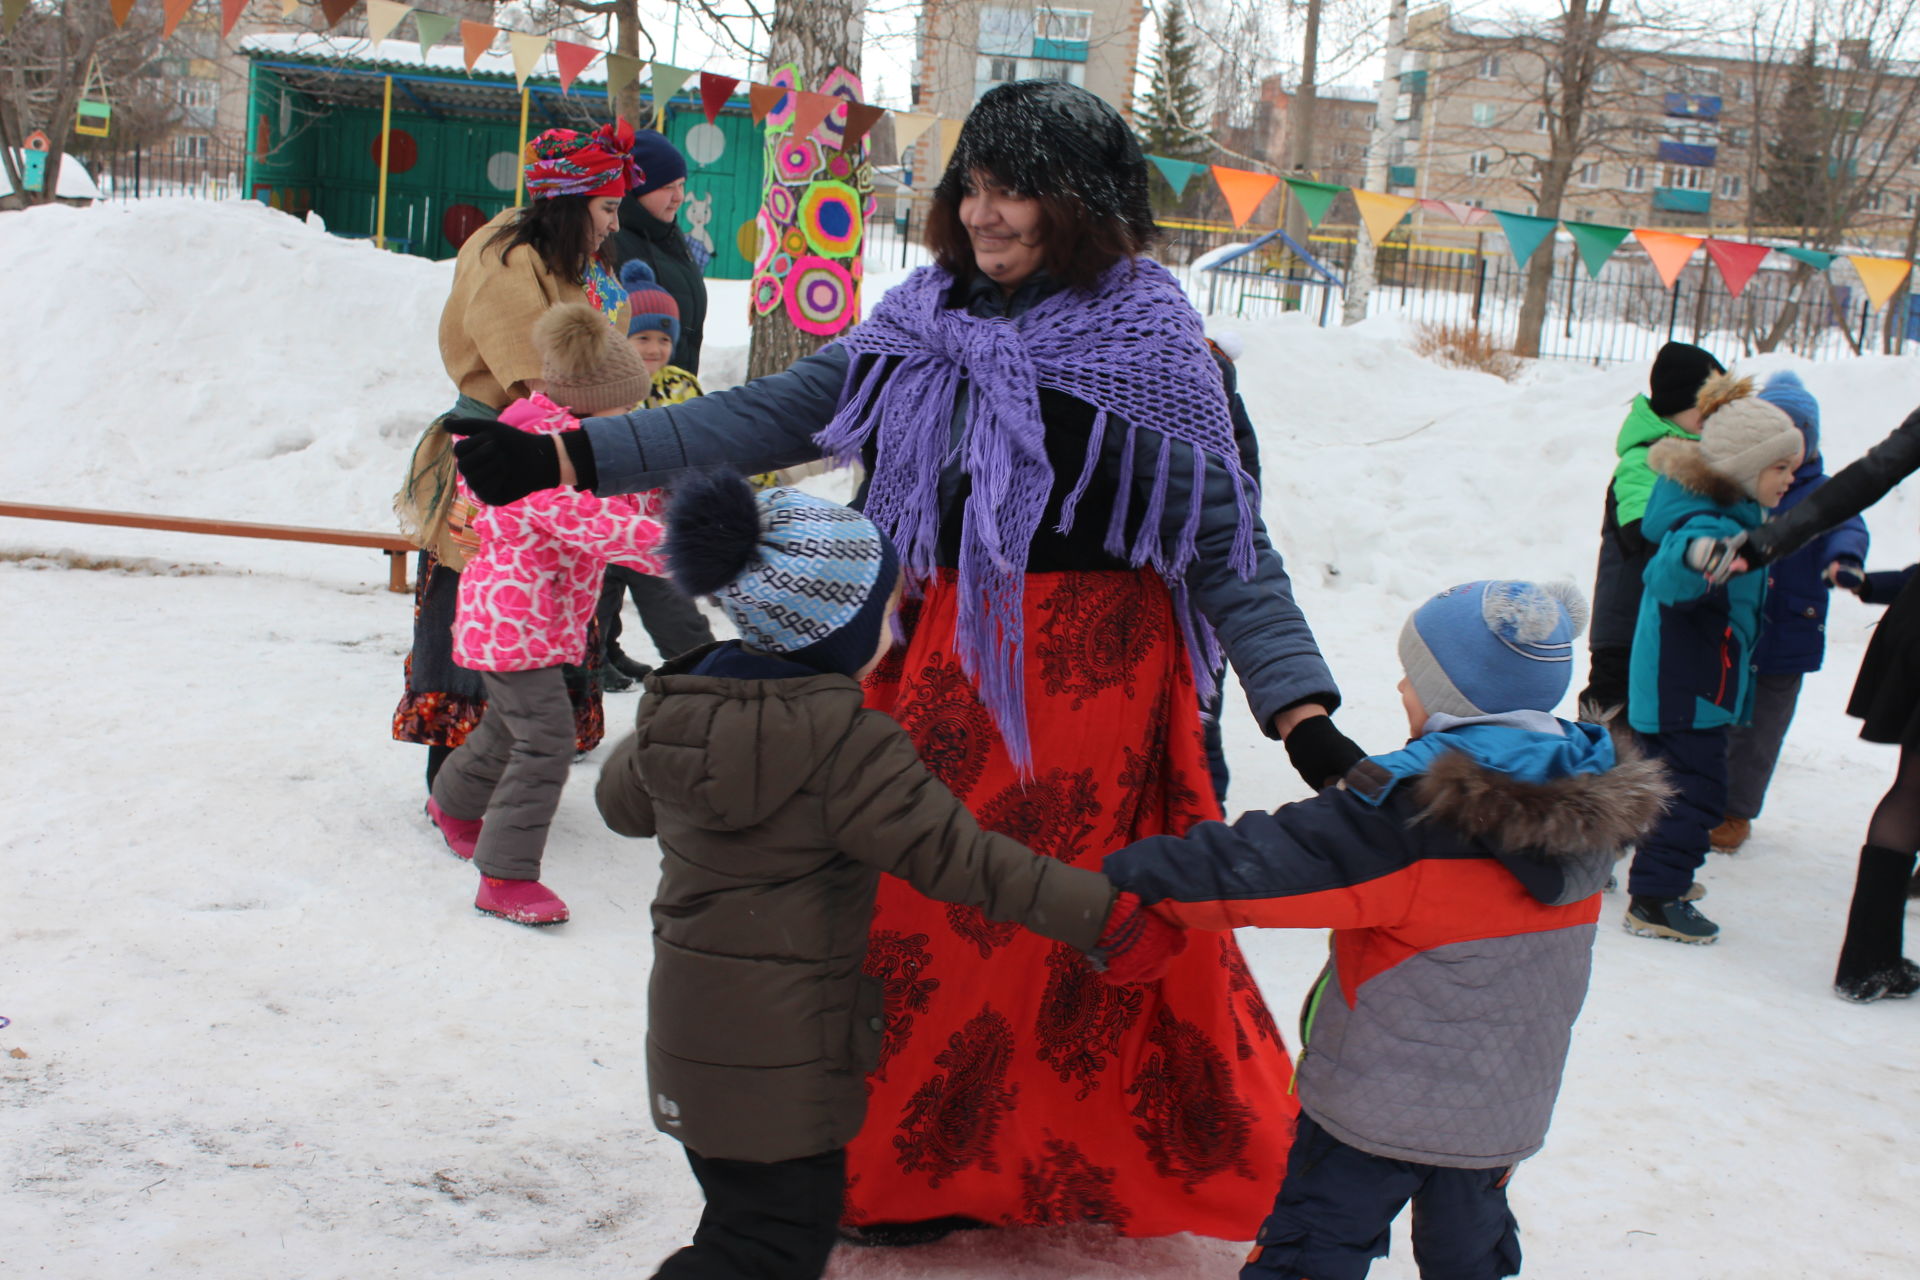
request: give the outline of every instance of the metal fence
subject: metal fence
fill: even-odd
[[[228,199],[244,196],[245,155],[237,145],[219,146],[214,139],[202,138],[194,142],[208,144],[197,154],[177,154],[171,141],[154,148],[145,147],[102,153],[84,153],[78,157],[88,168],[106,200],[122,202],[140,198],[177,197],[205,199]]]

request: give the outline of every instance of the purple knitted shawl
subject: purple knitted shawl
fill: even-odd
[[[1236,478],[1238,522],[1230,563],[1244,578],[1253,572],[1257,493],[1239,458],[1223,382],[1205,341],[1201,319],[1174,278],[1157,262],[1138,258],[1112,267],[1092,291],[1061,290],[1014,319],[977,317],[947,303],[955,281],[939,267],[924,267],[884,295],[871,316],[840,339],[852,358],[838,414],[815,439],[831,458],[854,462],[870,444],[875,455],[864,513],[891,536],[910,575],[925,578],[938,562],[941,472],[953,461],[952,413],[960,381],[968,380],[967,428],[958,449],[973,486],[965,504],[958,572],[957,653],[1022,773],[1032,770],[1024,700],[1022,612],[1027,551],[1057,481],[1046,454],[1040,388],[1071,394],[1096,410],[1085,461],[1061,512],[1059,532],[1070,530],[1112,424],[1127,431],[1119,464],[1123,475],[1145,474],[1145,459],[1135,468],[1136,445],[1158,454],[1145,510],[1131,543],[1126,534],[1131,484],[1122,483],[1107,519],[1106,550],[1136,566],[1151,564],[1173,592],[1202,696],[1210,696],[1219,646],[1186,597],[1184,573],[1195,558],[1205,469],[1223,466]],[[1168,492],[1175,484],[1186,490],[1186,519],[1178,530],[1162,528]],[[1191,446],[1188,474],[1175,478],[1167,440]]]

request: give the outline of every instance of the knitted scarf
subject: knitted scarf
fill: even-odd
[[[1092,291],[1062,290],[1015,318],[981,318],[947,304],[954,280],[938,267],[923,267],[884,296],[869,318],[840,339],[852,358],[838,413],[815,439],[833,459],[852,462],[870,445],[875,455],[864,513],[889,534],[913,577],[930,576],[938,559],[941,474],[954,459],[952,412],[962,379],[968,387],[967,424],[958,460],[972,478],[960,548],[957,654],[999,729],[1017,769],[1031,769],[1024,700],[1022,612],[1026,555],[1057,481],[1047,457],[1039,391],[1046,387],[1073,396],[1095,409],[1094,423],[1080,475],[1062,506],[1059,532],[1070,530],[1111,428],[1126,431],[1119,464],[1123,476],[1146,477],[1145,449],[1157,455],[1137,533],[1127,539],[1130,484],[1122,482],[1107,521],[1105,548],[1135,566],[1152,565],[1172,592],[1202,696],[1211,697],[1219,645],[1186,596],[1183,576],[1195,557],[1206,469],[1222,466],[1235,478],[1239,517],[1230,563],[1244,578],[1253,572],[1257,495],[1238,455],[1224,386],[1206,344],[1200,318],[1171,274],[1149,259],[1114,265]],[[1176,530],[1162,528],[1168,493],[1177,484],[1187,499],[1185,520]],[[1183,476],[1174,476],[1174,444],[1190,446]]]

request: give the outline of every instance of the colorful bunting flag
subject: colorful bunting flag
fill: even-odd
[[[1484,220],[1485,211],[1460,202],[1429,198],[1421,198],[1418,202],[1422,209],[1446,214],[1461,225],[1468,225],[1475,221]]]
[[[375,42],[383,41],[394,29],[409,11],[409,6],[392,0],[367,0],[367,27],[369,40]],[[222,0],[238,17],[238,11],[245,8],[247,0]],[[228,23],[229,31],[232,24],[230,19]]]
[[[221,0],[222,12],[222,23],[221,34],[223,39],[229,36],[234,26],[245,9],[250,0]],[[403,15],[405,6],[399,6]],[[374,0],[369,0],[370,9]]]
[[[656,62],[651,68],[649,90],[653,105],[655,128],[660,130],[664,125],[664,117],[669,101],[696,72],[692,69],[682,68]]]
[[[1633,230],[1633,234],[1653,262],[1665,285],[1670,290],[1675,288],[1678,278],[1692,256],[1703,244],[1702,238],[1642,228]]]
[[[163,0],[164,18],[162,33],[163,38],[170,38],[186,14],[192,8],[193,0]],[[24,0],[20,0],[19,5],[11,11],[16,18],[20,9],[24,7]]]
[[[1274,175],[1214,165],[1210,169],[1216,183],[1226,200],[1236,228],[1243,227],[1253,215],[1262,201],[1279,184],[1280,178]]]
[[[572,83],[600,54],[600,50],[573,42],[554,40],[554,51],[558,77],[563,94],[568,92]]]
[[[607,53],[606,58],[607,90],[610,96],[629,85],[637,84],[646,65],[644,60],[617,53]]]
[[[772,85],[750,84],[749,89],[749,100],[752,119],[757,124],[764,124],[769,113],[781,107],[787,95],[787,90],[783,86]]]
[[[479,57],[488,51],[494,39],[499,33],[499,28],[489,25],[462,19],[460,26],[460,31],[463,44],[466,70],[471,73]]]
[[[1572,237],[1590,278],[1597,278],[1605,264],[1618,247],[1631,232],[1625,227],[1569,221],[1563,224]]]
[[[26,0],[0,0],[0,31],[11,31],[26,7]]]
[[[939,138],[937,162],[932,177],[937,182],[946,172],[950,164],[964,126],[964,120],[942,118],[939,122]]]
[[[1861,255],[1846,255],[1857,271],[1873,308],[1877,310],[1882,308],[1908,277],[1912,264],[1908,260]]]
[[[1176,199],[1183,198],[1186,187],[1195,176],[1206,171],[1208,166],[1200,163],[1151,154],[1146,157],[1155,165],[1172,189]]]
[[[116,26],[123,28],[134,6],[135,0],[111,0],[111,10]],[[9,9],[13,7],[9,0]],[[300,1],[294,0],[296,4]]]
[[[524,90],[528,79],[537,67],[546,50],[549,40],[547,36],[516,32],[509,32],[509,45],[517,87]]]
[[[884,108],[867,104],[850,103],[841,144],[842,151],[850,151],[857,147],[875,124],[886,112]]]
[[[937,117],[929,114],[909,112],[895,112],[893,116],[895,149],[897,154],[904,159],[908,152],[925,132],[935,123]]]
[[[281,17],[292,17],[302,5],[303,0],[280,0]]]
[[[1419,202],[1413,197],[1385,194],[1354,188],[1351,192],[1372,243],[1378,246],[1400,222]]]
[[[321,9],[328,29],[338,25],[352,10],[357,0],[321,0]]]
[[[1816,250],[1796,247],[1776,247],[1777,251],[1811,266],[1817,271],[1824,272],[1829,268],[1836,255]]]
[[[1494,210],[1493,215],[1502,228],[1517,266],[1525,266],[1540,246],[1556,228],[1558,220]]]
[[[842,100],[832,95],[808,91],[798,91],[791,137],[797,140],[810,138],[840,104]]]
[[[1311,226],[1317,227],[1326,214],[1334,200],[1345,188],[1337,185],[1297,178],[1289,177],[1284,181],[1306,213]]]
[[[1770,251],[1768,246],[1722,240],[1709,237],[1704,244],[1709,258],[1715,265],[1731,296],[1737,299]]]
[[[704,115],[708,123],[713,123],[739,83],[739,79],[702,71],[700,78],[700,93]]]
[[[413,14],[423,62],[428,59],[429,51],[453,33],[459,24],[459,19],[423,10],[416,10]]]

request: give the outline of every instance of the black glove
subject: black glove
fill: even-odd
[[[1285,745],[1290,761],[1308,785],[1318,791],[1338,781],[1354,765],[1367,756],[1365,751],[1335,727],[1330,716],[1315,715],[1299,722],[1286,737]]]
[[[451,417],[443,421],[447,431],[458,438],[453,448],[459,470],[477,497],[491,506],[503,506],[540,490],[553,488],[561,484],[559,460],[551,437],[523,432],[488,418]],[[558,437],[574,467],[578,488],[591,489],[597,479],[591,448],[583,431],[568,431]]]

